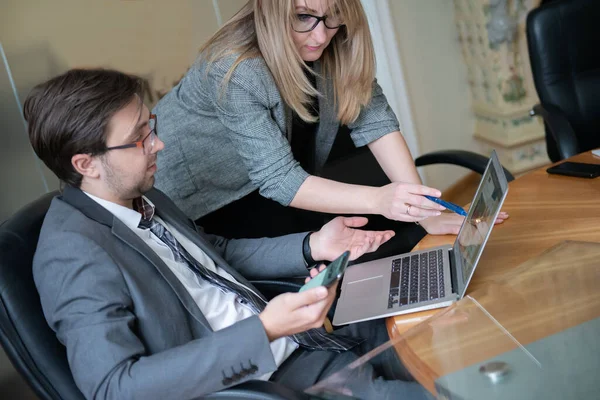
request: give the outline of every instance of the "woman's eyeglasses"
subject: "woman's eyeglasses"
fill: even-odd
[[[343,25],[339,17],[335,16],[331,16],[325,15],[321,17],[308,14],[297,14],[292,23],[292,29],[298,33],[302,33],[309,32],[315,29],[318,24],[322,21],[327,29],[336,29]]]
[[[157,124],[156,115],[151,114],[149,118],[149,122],[150,132],[140,140],[130,144],[115,146],[106,148],[107,151],[111,150],[133,148],[137,147],[142,149],[144,155],[152,154],[156,140],[157,134]]]

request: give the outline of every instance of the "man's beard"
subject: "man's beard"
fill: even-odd
[[[106,182],[108,187],[111,192],[121,199],[134,199],[141,196],[152,188],[155,180],[154,176],[148,177],[150,178],[140,180],[134,187],[128,187],[123,184],[123,180],[119,179],[119,176],[123,176],[125,174],[116,172],[115,170],[105,158],[101,159],[106,175]]]

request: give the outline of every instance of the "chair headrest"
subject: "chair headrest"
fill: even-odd
[[[600,30],[598,23],[600,16],[600,2],[596,0],[565,0],[548,2],[530,12],[527,17],[526,31],[531,68],[536,90],[542,106],[552,105],[560,109],[571,126],[577,138],[579,150],[586,151],[600,146],[600,113],[598,109],[598,89],[600,85],[600,54],[597,50],[597,44],[600,40]],[[550,136],[548,151],[552,161],[560,159],[554,138]]]

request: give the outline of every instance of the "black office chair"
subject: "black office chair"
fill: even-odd
[[[543,1],[541,6],[531,11],[527,17],[526,30],[531,65],[535,86],[541,102],[532,109],[531,115],[540,115],[545,123],[547,151],[550,159],[554,162],[570,157],[581,152],[600,147],[600,52],[597,47],[600,42],[600,0],[555,0]]]
[[[52,192],[27,205],[0,226],[0,343],[16,369],[28,383],[36,394],[43,400],[78,400],[84,398],[74,382],[67,360],[65,349],[45,321],[32,274],[32,261],[37,244],[42,223],[51,201],[58,192]],[[204,398],[209,399],[234,400],[232,399],[305,400],[311,397],[303,393],[297,392],[272,382],[258,381],[250,381]],[[277,282],[267,281],[263,283],[270,292],[277,292]],[[283,283],[283,291],[297,290],[298,285]]]

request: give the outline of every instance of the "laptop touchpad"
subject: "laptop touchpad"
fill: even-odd
[[[350,296],[350,298],[360,298],[380,296],[382,292],[383,288],[383,281],[382,276],[378,276],[348,283],[345,289],[346,293],[345,292],[344,296]]]

